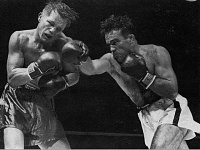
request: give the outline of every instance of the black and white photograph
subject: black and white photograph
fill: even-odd
[[[0,43],[0,70],[1,74],[0,85],[0,149],[46,149],[50,150],[87,149],[200,149],[200,53],[200,1],[196,0],[0,0],[0,7],[1,34]]]

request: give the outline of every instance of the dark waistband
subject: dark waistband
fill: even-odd
[[[149,103],[140,107],[137,106],[137,111],[139,114],[139,112],[147,107],[157,101],[159,100],[156,100],[151,103]],[[174,104],[178,104],[174,102],[177,102],[176,99],[171,100],[175,103]],[[176,108],[177,105],[174,107]],[[161,97],[161,99],[162,99],[162,98]]]

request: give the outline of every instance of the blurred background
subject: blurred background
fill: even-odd
[[[199,1],[171,0],[78,0],[62,0],[77,12],[79,13],[79,19],[64,31],[66,35],[74,39],[81,40],[87,44],[90,50],[90,55],[92,59],[98,58],[109,51],[109,47],[106,46],[104,39],[100,34],[100,22],[104,20],[111,15],[126,15],[131,18],[134,25],[133,32],[139,44],[151,44],[160,45],[166,48],[169,52],[171,56],[173,68],[177,76],[179,87],[179,93],[188,99],[188,104],[196,121],[200,123],[200,79],[199,75],[200,71],[199,59],[200,41],[200,34],[199,36],[200,26],[199,21],[200,15],[199,10],[200,8]],[[55,99],[56,109],[59,119],[62,123],[71,144],[72,148],[134,148],[146,148],[143,141],[143,136],[140,123],[137,114],[136,106],[130,100],[110,76],[106,73],[101,75],[87,76],[82,74],[79,83],[72,87],[58,94]],[[0,18],[1,26],[0,30],[1,36],[0,41],[1,45],[0,52],[0,70],[1,74],[0,85],[0,92],[2,93],[6,80],[6,63],[8,51],[8,43],[10,35],[17,30],[23,30],[37,28],[38,19],[38,14],[43,8],[47,0],[0,0]],[[188,142],[190,148],[200,148],[199,136]]]

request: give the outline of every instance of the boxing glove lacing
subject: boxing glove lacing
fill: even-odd
[[[139,82],[144,84],[145,85],[145,89],[148,89],[152,84],[156,78],[156,75],[153,75],[148,72],[147,72],[144,78],[139,81]]]
[[[39,72],[39,74],[43,74],[43,73],[38,66],[38,63],[34,62],[30,64],[27,68],[28,75],[31,80],[33,80],[33,79],[38,77],[39,76],[38,73],[36,74],[38,75],[34,75],[35,71],[36,72]]]

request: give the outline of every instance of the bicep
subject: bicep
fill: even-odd
[[[157,58],[156,56],[155,72],[155,73],[159,78],[164,79],[169,81],[176,86],[177,86],[177,81],[176,76],[172,67],[171,60],[171,58],[168,52],[165,48],[162,48],[158,53],[159,56]]]
[[[17,33],[13,33],[10,38],[9,43],[9,49],[7,61],[7,69],[8,75],[11,74],[12,74],[12,70],[16,68],[20,68],[23,67],[24,60],[23,58],[23,54],[20,48],[18,39],[18,35],[15,34]]]

